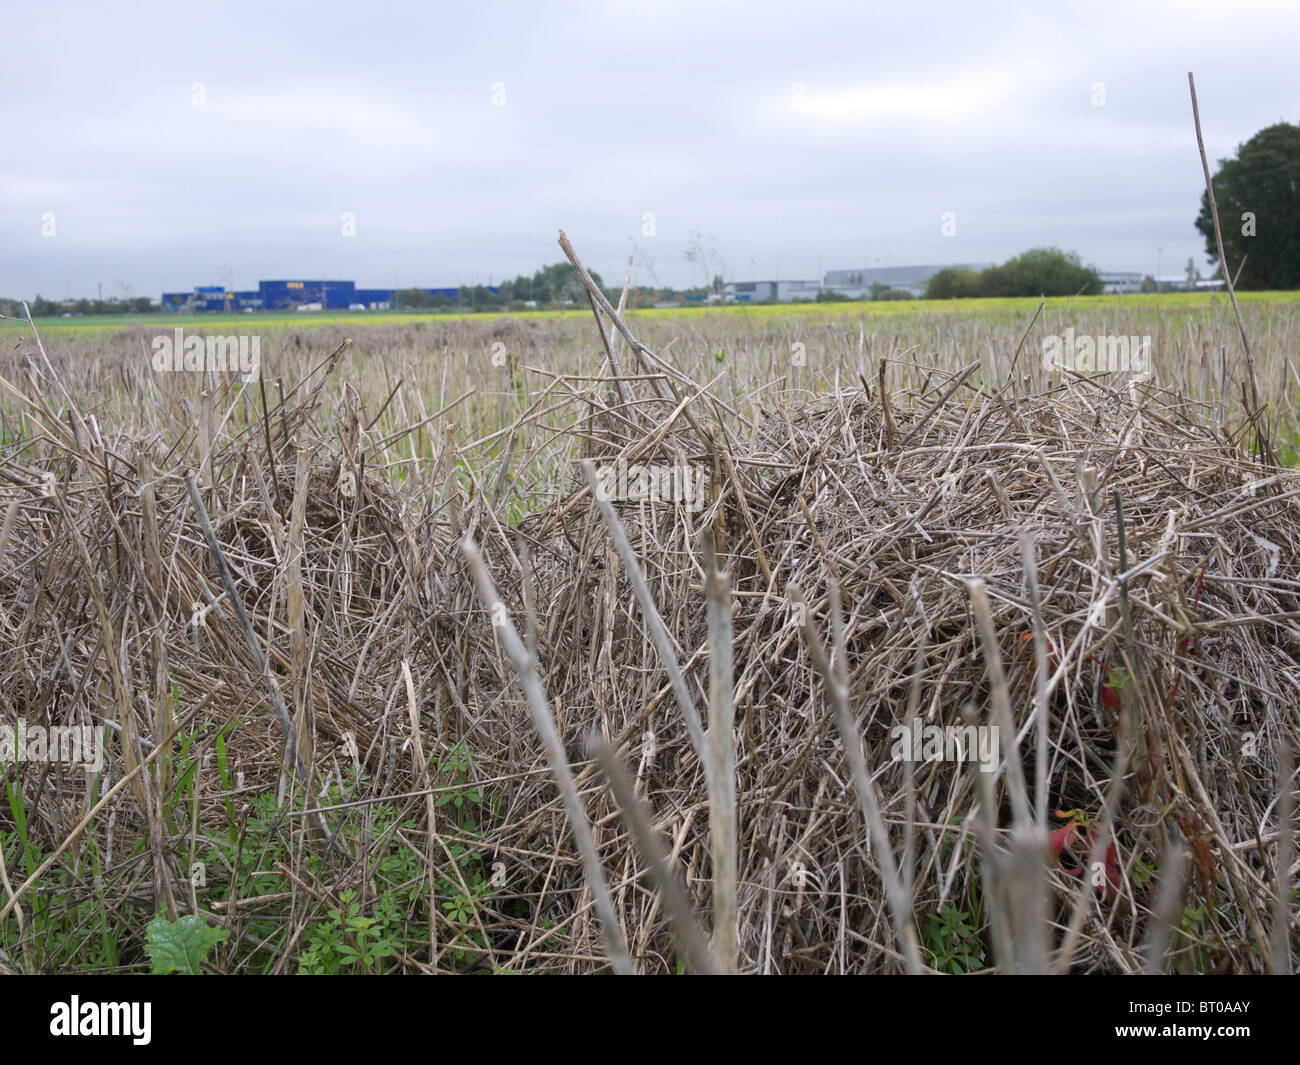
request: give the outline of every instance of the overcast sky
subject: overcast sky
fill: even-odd
[[[698,230],[726,264],[727,278],[814,278],[833,268],[1002,260],[1031,246],[1058,245],[1105,269],[1151,272],[1178,273],[1191,255],[1205,269],[1203,242],[1193,227],[1202,184],[1185,74],[1194,70],[1211,163],[1270,123],[1300,120],[1300,4],[1078,4],[747,2],[464,3],[39,3],[7,14],[0,77],[0,296],[120,295],[120,282],[140,296],[224,281],[241,290],[264,278],[349,278],[366,287],[496,282],[561,258],[554,234],[564,227],[589,266],[618,281],[635,246],[640,283],[689,285],[688,234]],[[957,234],[941,234],[947,211]]]

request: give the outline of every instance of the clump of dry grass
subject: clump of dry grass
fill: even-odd
[[[635,969],[672,970],[684,951],[700,963],[681,916],[675,949],[662,892],[647,880],[646,832],[621,814],[589,745],[599,736],[608,769],[620,763],[699,915],[717,911],[710,797],[734,773],[737,957],[743,971],[876,972],[937,964],[928,933],[943,904],[967,911],[982,931],[972,967],[1137,971],[1146,941],[1170,943],[1159,967],[1251,971],[1269,966],[1275,899],[1290,900],[1280,849],[1278,751],[1296,745],[1300,636],[1300,477],[1258,465],[1179,392],[1100,379],[995,377],[986,366],[927,373],[909,388],[890,382],[891,367],[809,402],[734,401],[645,346],[609,306],[594,306],[604,358],[598,374],[556,376],[544,399],[584,410],[544,445],[553,456],[703,469],[708,503],[615,501],[604,515],[576,467],[550,471],[561,498],[512,521],[506,515],[513,464],[536,459],[544,402],[522,413],[489,463],[474,463],[451,430],[431,437],[405,487],[373,469],[375,408],[333,377],[341,349],[292,389],[174,397],[171,433],[120,429],[85,416],[43,357],[9,393],[24,408],[22,433],[0,450],[0,507],[17,502],[0,559],[0,626],[13,649],[0,680],[2,720],[113,722],[109,777],[121,786],[91,817],[84,779],[60,767],[5,767],[55,868],[76,876],[87,839],[134,856],[103,876],[99,889],[126,928],[137,929],[155,912],[205,911],[241,937],[256,916],[281,920],[283,967],[321,906],[347,885],[366,892],[378,842],[339,831],[381,800],[401,809],[402,840],[430,870],[424,937],[391,964],[413,972],[477,965],[519,971],[598,968],[621,943]],[[226,824],[230,796],[198,786],[188,822],[166,813],[184,766],[175,736],[199,722],[239,723],[228,744],[247,793],[277,795],[294,858],[288,899],[201,898],[183,876],[194,837]],[[469,752],[474,783],[500,797],[472,836],[499,875],[472,917],[480,939],[456,956],[432,871],[469,832],[433,800],[455,791],[435,771],[454,750]],[[998,767],[893,758],[893,729],[917,719],[927,726],[999,725]],[[714,542],[730,599],[735,768],[692,722],[725,722],[709,672],[727,628],[707,603],[724,601],[701,541]],[[1092,826],[1089,872],[1117,844],[1118,880],[1071,877],[1046,852],[1049,810]],[[579,852],[538,726],[550,712],[608,893]],[[1170,902],[1152,919],[1158,874],[1177,845],[1193,857]],[[0,910],[13,914],[41,885],[0,883]],[[545,695],[529,709],[511,667]],[[220,967],[245,965],[237,946]]]

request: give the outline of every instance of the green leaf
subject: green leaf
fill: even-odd
[[[151,974],[155,975],[176,972],[187,975],[201,974],[201,965],[211,948],[228,937],[227,930],[210,926],[198,915],[185,915],[175,922],[169,922],[160,913],[147,927],[146,948],[151,960]]]

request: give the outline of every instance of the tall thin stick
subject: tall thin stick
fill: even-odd
[[[732,625],[729,573],[719,569],[710,528],[706,529],[702,541],[706,564],[708,601],[709,675],[709,723],[708,744],[711,769],[709,803],[710,837],[713,875],[714,930],[719,964],[724,973],[735,972],[738,959],[737,846]]]
[[[1166,955],[1176,924],[1183,893],[1188,855],[1186,847],[1176,842],[1167,849],[1152,914],[1149,919],[1148,928],[1141,952],[1143,957],[1143,972],[1147,975],[1158,975],[1164,972]]]
[[[653,598],[645,582],[639,562],[609,501],[602,498],[597,474],[591,460],[583,459],[581,467],[599,511],[631,582],[649,634],[672,686],[693,745],[706,773],[711,775],[711,764],[701,722],[676,659],[674,651]]]
[[[1034,550],[1035,540],[1027,531],[1021,541],[1022,562],[1031,610],[1034,654],[1035,658],[1034,697],[1034,711],[1036,734],[1035,763],[1035,823],[1041,831],[1047,829],[1047,814],[1048,710],[1047,705],[1047,656],[1048,642],[1043,615]]]
[[[1022,763],[1015,740],[1017,732],[1011,712],[1008,686],[1003,669],[1000,651],[992,621],[985,583],[981,580],[968,581],[968,589],[986,663],[996,721],[1007,744],[1004,754],[1007,767],[1007,785],[1013,808],[1016,825],[1027,825],[1031,820]]]
[[[670,870],[667,858],[641,802],[637,800],[630,780],[607,743],[597,736],[592,743],[598,760],[616,800],[649,867],[651,876],[672,919],[679,950],[686,956],[696,973],[711,975],[717,972],[706,946],[704,936],[695,920],[685,892]]]

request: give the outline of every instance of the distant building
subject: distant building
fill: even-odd
[[[218,312],[232,309],[233,293],[229,292],[222,286],[200,286],[195,289],[191,309],[197,311],[207,311]]]
[[[1101,271],[1099,275],[1103,286],[1102,293],[1139,293],[1142,288],[1143,275],[1135,272],[1111,272]]]
[[[269,310],[293,309],[305,305],[320,303],[323,309],[346,310],[351,303],[355,302],[355,283],[351,281],[270,280],[259,282],[259,292],[262,302],[262,309]]]
[[[1155,289],[1161,292],[1201,291],[1210,291],[1223,290],[1225,286],[1222,279],[1202,279],[1197,277],[1190,281],[1186,275],[1166,275],[1154,279]]]
[[[387,310],[394,304],[394,289],[358,289],[353,281],[331,280],[260,280],[257,290],[232,291],[220,286],[199,286],[188,292],[162,293],[161,309],[170,312],[198,312],[276,310],[354,310],[358,309]],[[421,288],[424,293],[442,296],[453,303],[460,297],[461,289],[455,287]],[[486,290],[496,294],[500,288],[488,285]]]
[[[767,300],[774,300],[780,302],[815,301],[818,297],[821,287],[817,281],[772,280],[768,281],[732,282],[726,284],[724,291],[724,302],[761,302]]]
[[[878,284],[890,289],[908,290],[914,297],[923,298],[929,279],[943,269],[954,268],[982,271],[994,264],[988,263],[964,264],[899,266],[879,268],[855,268],[828,271],[823,278],[822,287],[827,290],[852,299],[870,298],[873,284]]]
[[[376,310],[389,310],[392,304],[393,289],[369,289],[355,288],[353,298],[356,303],[365,305],[365,309]]]

